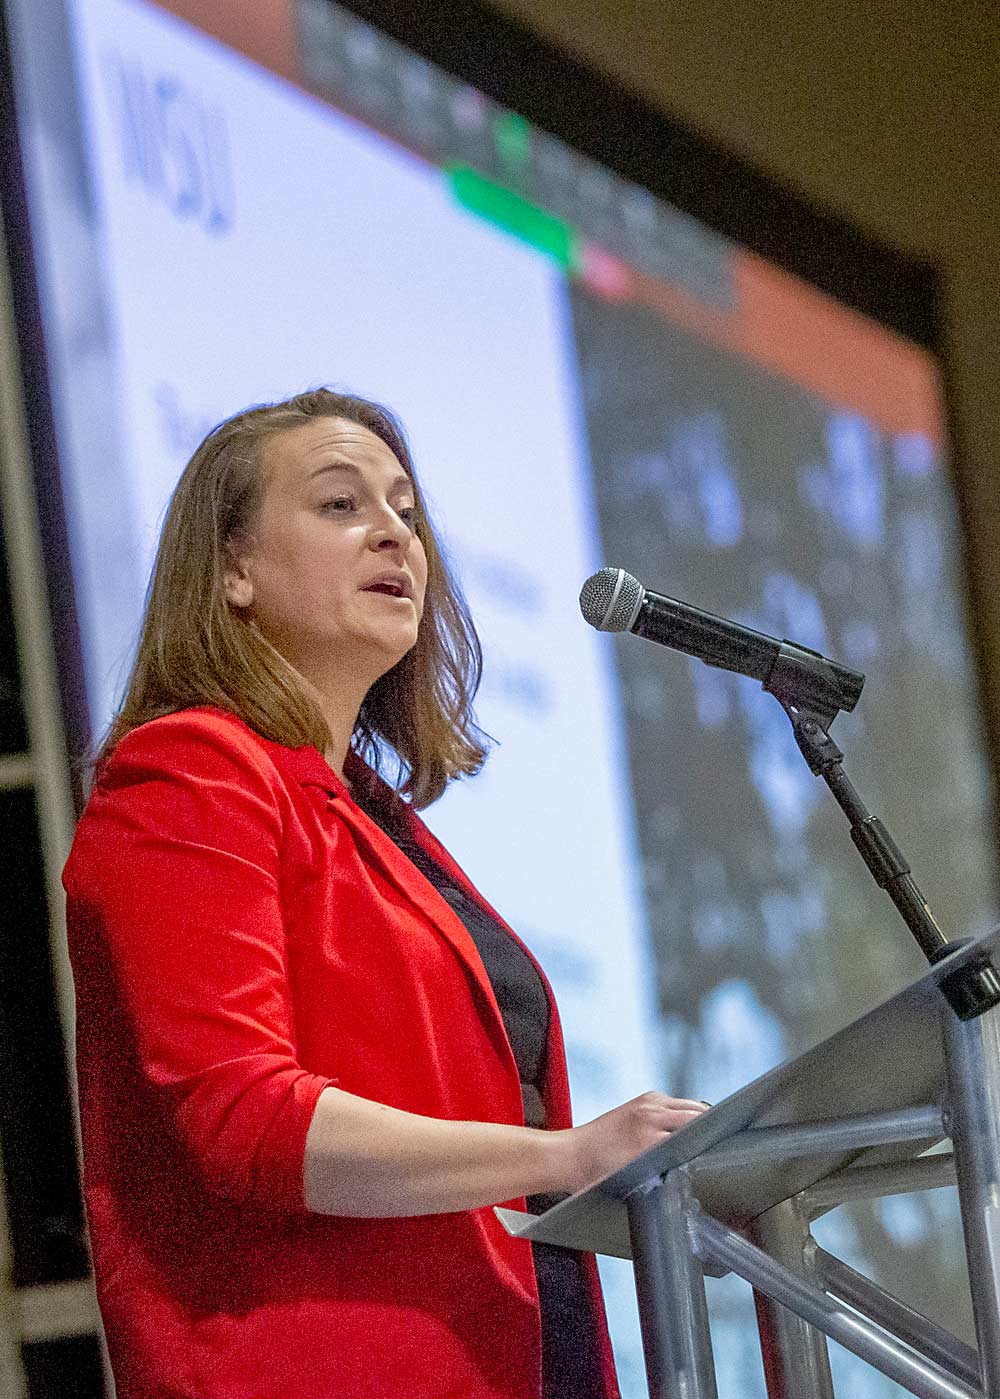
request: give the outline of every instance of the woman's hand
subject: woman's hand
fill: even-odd
[[[705,1102],[671,1097],[656,1091],[648,1091],[586,1124],[565,1131],[565,1140],[568,1150],[568,1178],[564,1187],[574,1193],[603,1178],[702,1114],[708,1106]]]

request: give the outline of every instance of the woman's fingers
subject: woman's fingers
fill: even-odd
[[[635,1102],[653,1104],[670,1110],[683,1111],[688,1111],[698,1114],[702,1113],[711,1105],[703,1100],[695,1100],[674,1097],[652,1090],[641,1095]]]
[[[669,1125],[669,1130],[676,1130],[680,1127],[686,1125],[698,1117],[704,1112],[704,1108],[700,1107],[693,1110],[688,1108],[680,1109],[668,1109],[665,1114],[665,1118]]]

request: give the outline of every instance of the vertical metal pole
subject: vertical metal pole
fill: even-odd
[[[755,1290],[754,1297],[768,1399],[834,1399],[826,1336],[794,1313]],[[754,1219],[751,1232],[754,1242],[777,1261],[803,1275],[812,1275],[806,1252],[811,1240],[808,1219],[794,1197],[783,1202]]]
[[[991,1396],[1000,1395],[1000,1010],[993,1009],[970,1021],[961,1021],[947,1005],[942,1010],[948,1077],[948,1095],[945,1123],[953,1142],[974,1317],[979,1349],[984,1394]]]
[[[13,1263],[6,1208],[6,1183],[3,1170],[3,1162],[0,1156],[0,1396],[4,1399],[27,1399],[27,1382],[21,1363],[21,1329],[17,1295],[12,1278]]]
[[[689,1221],[692,1210],[698,1208],[692,1197],[688,1172],[682,1166],[661,1179],[632,1193],[627,1201],[634,1270],[650,1399],[718,1399],[702,1267],[693,1250]]]

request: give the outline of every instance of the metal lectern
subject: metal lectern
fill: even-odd
[[[1000,1008],[960,1021],[939,987],[943,979],[1000,950],[1000,932],[963,946],[895,996],[802,1056],[766,1074],[612,1175],[539,1216],[496,1210],[509,1232],[527,1239],[633,1259],[650,1399],[718,1399],[703,1277],[735,1272],[754,1288],[769,1399],[833,1399],[825,1337],[831,1337],[917,1396],[939,1399],[1000,1399]],[[914,1191],[952,1182],[958,1186],[978,1351],[820,1248],[810,1235],[809,1221],[842,1201]],[[922,1154],[949,1137],[952,1152]]]

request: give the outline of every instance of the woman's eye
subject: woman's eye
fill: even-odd
[[[332,510],[338,512],[353,508],[355,503],[352,497],[341,496],[330,500],[324,503],[321,508],[325,510]]]
[[[415,506],[401,507],[397,512],[401,519],[411,527],[415,526],[419,513],[418,507],[414,505]]]

